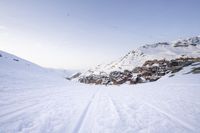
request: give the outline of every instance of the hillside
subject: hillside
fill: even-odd
[[[0,82],[1,92],[3,88],[8,89],[12,89],[16,88],[16,86],[21,84],[25,84],[31,87],[32,89],[35,85],[36,86],[39,84],[47,85],[47,87],[49,83],[53,83],[63,81],[61,80],[66,81],[65,79],[65,75],[66,77],[68,73],[65,72],[61,70],[48,69],[35,64],[23,59],[11,54],[7,53],[3,51],[0,51]],[[21,90],[23,88],[27,88],[25,86],[21,86]],[[10,87],[5,87],[8,85],[10,85]]]
[[[157,43],[143,46],[135,50],[129,52],[128,54],[121,58],[108,64],[98,65],[98,66],[87,71],[81,74],[78,78],[79,81],[83,83],[102,84],[122,84],[128,81],[132,84],[137,83],[136,78],[140,78],[138,82],[143,82],[154,81],[158,79],[162,76],[170,72],[178,71],[180,69],[192,63],[200,61],[200,37],[194,37],[186,39],[175,41],[170,43],[168,42]]]
[[[192,63],[173,75],[175,76],[166,75],[158,81],[145,84],[139,84],[132,86],[126,84],[119,86],[98,86],[82,84],[65,80],[56,74],[45,69],[15,56],[5,53],[1,51],[0,64],[0,132],[5,133],[42,133],[46,132],[51,133],[83,133],[87,132],[98,133],[106,132],[111,133],[125,133],[134,132],[138,133],[147,132],[157,133],[161,132],[192,133],[200,133],[200,114],[199,116],[200,108],[200,89],[199,81],[200,63]]]
[[[172,42],[160,42],[158,43],[145,45],[135,50],[131,51],[127,54],[121,58],[108,64],[102,65],[100,65],[93,69],[95,72],[96,73],[101,71],[108,72],[119,70],[120,71],[127,70],[131,70],[138,66],[141,66],[145,61],[150,60],[158,59],[159,60],[164,59],[169,60],[182,57],[200,57],[200,37],[193,37],[191,38],[185,39]]]

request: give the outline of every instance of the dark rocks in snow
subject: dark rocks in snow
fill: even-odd
[[[179,66],[179,63],[181,63],[175,60],[173,60],[170,62],[170,66],[173,67]]]
[[[13,60],[18,62],[20,60],[16,59],[13,59]]]
[[[190,71],[194,74],[200,74],[200,67],[196,67],[192,69],[194,70]]]
[[[170,45],[169,43],[165,42],[161,42],[153,44],[148,44],[142,47],[148,49],[149,48],[153,48],[161,46],[165,46]]]
[[[149,60],[144,63],[141,67],[135,67],[132,71],[128,70],[120,71],[113,71],[108,74],[104,73],[103,72],[98,75],[92,74],[88,76],[85,76],[79,77],[79,82],[89,84],[93,84],[112,85],[118,85],[126,83],[133,84],[148,82],[152,82],[157,80],[168,73],[175,73],[183,69],[183,67],[190,65],[195,62],[200,62],[200,58],[191,58],[185,57],[187,58],[180,57],[182,58],[179,58],[171,60],[164,60],[166,59],[158,60]],[[197,73],[200,70],[198,69],[194,71]]]
[[[198,45],[194,43],[193,43],[189,45],[196,46]]]
[[[70,77],[66,77],[67,80],[71,80],[75,78],[77,78],[82,74],[79,72],[77,73],[76,73]]]
[[[186,43],[184,43],[180,41],[179,41],[173,45],[175,46],[173,47],[187,47],[190,46]]]
[[[179,41],[174,44],[174,47],[183,47],[196,46],[200,43],[200,41],[199,37],[194,37],[184,40]]]
[[[1,57],[2,57],[1,53],[0,56]]]
[[[124,70],[124,72],[116,71],[114,71],[109,74],[109,78],[112,84],[122,84],[128,81],[132,83],[132,85],[135,81],[133,79],[133,73],[132,72],[128,70]]]
[[[88,76],[82,77],[79,78],[79,82],[89,84],[96,84],[96,85],[100,84],[104,84],[105,85],[109,84],[109,82],[110,82],[108,77],[100,75],[95,75],[93,74]]]
[[[191,71],[185,74],[190,74],[191,73],[196,74],[200,74],[200,67],[193,67]]]
[[[137,78],[133,78],[132,73],[131,71],[126,70],[126,73],[124,73],[119,71],[115,71],[111,72],[108,76],[96,75],[92,74],[94,75],[92,75],[81,77],[79,78],[79,82],[89,84],[94,84],[98,85],[96,84],[109,85],[118,85],[123,84],[127,82],[129,82],[129,84],[131,84],[142,83],[146,81],[140,76],[135,77]]]

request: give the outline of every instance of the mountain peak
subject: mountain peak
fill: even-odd
[[[195,36],[197,37],[193,37],[176,41],[172,42],[160,42],[152,44],[147,44],[136,49],[131,51],[121,58],[117,60],[110,63],[101,65],[97,67],[86,72],[88,74],[93,73],[98,74],[103,72],[105,73],[109,73],[113,71],[117,71],[132,70],[136,67],[138,67],[142,65],[145,61],[150,60],[156,60],[154,59],[161,60],[163,59],[170,60],[182,57],[192,57],[197,58],[195,57],[200,57],[200,36]]]
[[[200,45],[200,36],[195,36],[197,37],[186,38],[188,39],[181,39],[183,40],[179,39],[179,40],[174,42],[173,45],[175,47],[182,47],[195,46]]]

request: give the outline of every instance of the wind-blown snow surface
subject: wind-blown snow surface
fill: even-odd
[[[191,66],[186,68],[178,73],[173,77],[169,78],[167,75],[158,81],[149,83],[134,85],[110,86],[98,86],[81,84],[65,80],[52,72],[45,71],[45,69],[31,63],[31,68],[25,68],[26,61],[20,65],[12,64],[17,62],[10,60],[13,56],[9,56],[9,61],[5,58],[5,54],[1,54],[4,56],[0,58],[0,133],[79,133],[127,133],[131,132],[138,133],[159,133],[164,132],[189,133],[193,132],[200,133],[200,127],[200,75],[198,74],[184,74],[190,71]]]

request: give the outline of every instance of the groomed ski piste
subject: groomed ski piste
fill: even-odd
[[[0,51],[1,56],[0,59],[0,133],[200,133],[200,75],[189,73],[192,67],[200,67],[198,63],[194,64],[185,68],[170,78],[168,74],[155,82],[132,85],[109,86],[99,85],[88,85],[75,82],[67,81],[59,74],[36,65],[17,57],[4,52]]]

